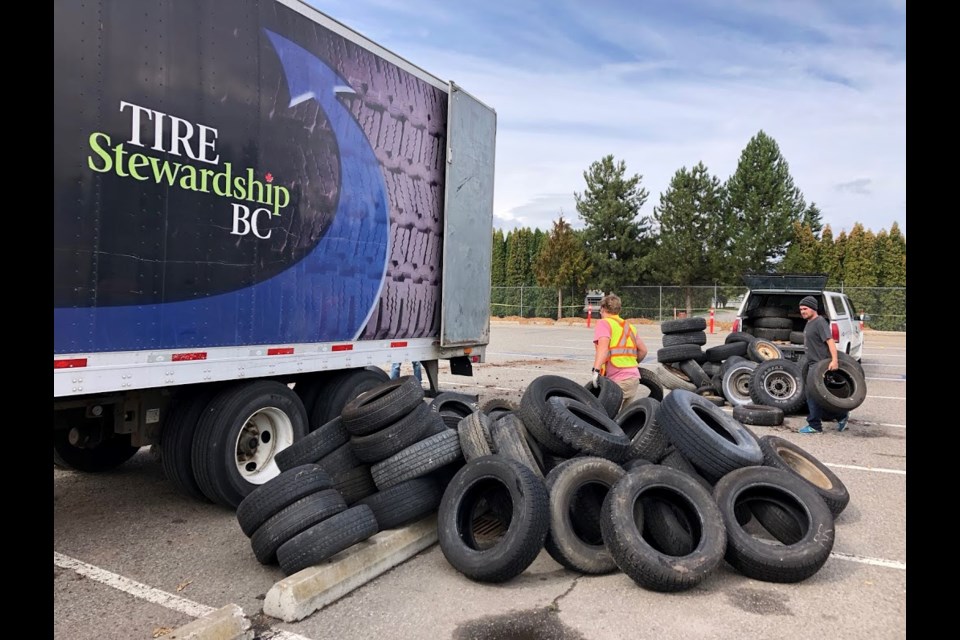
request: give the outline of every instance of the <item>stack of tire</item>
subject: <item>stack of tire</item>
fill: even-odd
[[[439,405],[426,404],[420,383],[411,376],[381,383],[356,397],[343,407],[343,412],[275,456],[282,473],[249,495],[237,510],[242,529],[249,536],[257,559],[263,563],[278,562],[287,575],[324,561],[336,553],[383,530],[402,526],[436,510],[442,495],[441,473],[452,474],[443,468],[462,461],[457,432],[445,426]],[[320,498],[289,489],[289,476],[302,477],[307,470],[310,477],[320,475],[322,481],[307,483],[324,496]]]
[[[681,591],[697,585],[724,560],[749,578],[777,582],[797,582],[814,574],[825,563],[832,546],[833,521],[849,499],[841,482],[825,466],[800,448],[774,436],[759,438],[705,397],[687,390],[674,390],[661,401],[642,397],[611,418],[596,397],[586,398],[574,382],[545,375],[531,382],[518,408],[493,420],[495,426],[508,415],[518,419],[542,452],[546,464],[537,470],[516,457],[498,454],[489,416],[479,411],[459,423],[467,461],[445,491],[438,514],[439,544],[449,563],[469,578],[483,582],[504,582],[522,573],[544,548],[563,567],[591,575],[623,570],[639,585],[656,591]],[[815,486],[807,477],[827,478]]]
[[[720,370],[719,362],[715,359],[711,359],[702,347],[706,344],[706,320],[701,317],[670,319],[661,323],[662,346],[657,352],[657,361],[663,369],[667,388],[680,388],[691,391],[708,398],[715,404],[722,405],[724,401],[715,382]]]

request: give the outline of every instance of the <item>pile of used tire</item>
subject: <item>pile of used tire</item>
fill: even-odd
[[[866,396],[866,383],[862,368],[856,360],[844,353],[838,354],[839,369],[828,372],[826,360],[812,367],[804,356],[797,363],[788,358],[773,340],[743,332],[732,332],[725,339],[724,343],[704,350],[706,321],[701,317],[692,317],[662,322],[663,347],[657,351],[658,371],[641,366],[642,377],[651,378],[667,389],[684,389],[699,394],[718,406],[728,403],[733,407],[734,417],[747,425],[774,426],[782,424],[786,415],[804,415],[808,409],[806,400],[808,384],[816,401],[828,411],[838,413],[848,412],[861,405]],[[798,337],[790,335],[791,343]]]
[[[544,548],[563,567],[586,574],[606,574],[620,569],[641,586],[656,591],[682,591],[697,585],[724,561],[746,577],[773,582],[799,582],[821,569],[833,547],[834,521],[850,500],[840,478],[812,455],[781,437],[759,437],[705,396],[686,389],[674,389],[660,399],[642,397],[618,411],[623,392],[604,377],[595,393],[566,378],[546,374],[530,382],[517,407],[495,399],[461,420],[458,429],[465,462],[446,487],[438,511],[438,542],[447,561],[471,580],[502,583],[524,572]]]
[[[378,384],[347,403],[338,415],[277,454],[275,459],[281,473],[246,496],[237,508],[237,518],[259,561],[265,564],[278,563],[287,575],[317,564],[383,530],[410,523],[438,509],[446,482],[463,463],[457,424],[478,409],[475,399],[460,394],[442,393],[428,403],[418,380],[410,376]]]

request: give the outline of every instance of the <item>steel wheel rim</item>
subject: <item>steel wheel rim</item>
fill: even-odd
[[[276,453],[292,444],[294,440],[294,429],[290,417],[277,407],[266,407],[256,411],[245,420],[237,436],[234,449],[236,469],[243,479],[253,484],[263,484],[281,473],[275,462]]]

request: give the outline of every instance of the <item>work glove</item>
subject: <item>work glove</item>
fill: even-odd
[[[598,377],[599,379],[600,373],[594,369],[592,374],[592,378],[589,385],[593,388],[599,388]]]

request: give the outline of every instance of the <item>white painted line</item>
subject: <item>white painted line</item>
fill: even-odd
[[[849,465],[829,463],[825,463],[828,467],[835,468],[840,468],[865,471],[903,475],[907,475],[905,470],[871,467],[866,467],[853,465]]]
[[[829,557],[845,560],[889,568],[901,569],[905,571],[906,567],[905,563],[880,559],[863,557],[840,553],[838,552],[832,552]]]
[[[865,396],[869,399],[881,399],[900,400],[904,400],[904,401],[908,398],[904,397],[883,396],[879,396],[867,395],[869,396]]]
[[[72,570],[79,574],[143,600],[165,607],[195,618],[200,618],[216,609],[149,586],[59,553],[54,551],[54,564],[62,568]],[[269,637],[275,640],[310,640],[312,639],[293,633],[280,630],[272,631]]]
[[[138,598],[179,612],[197,618],[214,611],[213,607],[206,606],[167,592],[151,587],[59,553],[54,551],[54,564],[63,568],[72,570],[86,577],[134,596]]]

